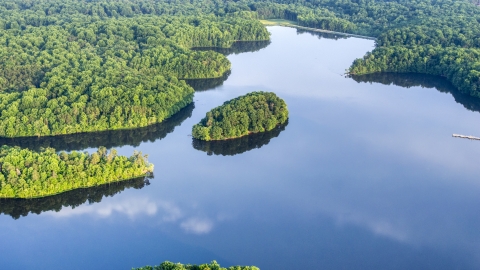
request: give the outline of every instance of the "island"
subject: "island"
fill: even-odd
[[[284,100],[278,97],[275,93],[258,91],[250,93],[225,102],[224,104],[209,111],[203,119],[192,128],[192,135],[194,139],[208,141],[223,140],[237,138],[254,133],[269,131],[273,129],[277,126],[285,123],[288,119],[288,111],[287,106]]]
[[[62,152],[57,154],[54,148],[50,148],[37,152],[17,147],[1,146],[0,151],[0,198],[37,198],[49,196],[76,189],[85,188],[146,176],[153,172],[153,164],[148,163],[147,156],[143,156],[141,152],[134,151],[134,155],[127,157],[118,155],[116,150],[107,151],[106,147],[100,147],[97,152],[90,154],[86,152],[82,153],[74,151],[70,153]]]
[[[257,267],[253,266],[233,266],[226,268],[222,267],[215,261],[213,261],[209,264],[194,265],[188,264],[185,265],[180,263],[174,263],[166,261],[157,266],[148,266],[137,268],[132,268],[132,270],[261,270]]]

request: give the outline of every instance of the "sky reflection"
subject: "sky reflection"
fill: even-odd
[[[215,89],[195,93],[195,110],[161,138],[134,144],[126,143],[118,149],[120,154],[130,154],[136,149],[148,153],[156,171],[150,185],[140,189],[127,189],[98,203],[64,207],[60,212],[51,211],[14,220],[7,216],[0,216],[0,236],[8,245],[0,245],[0,261],[10,268],[40,268],[119,269],[158,263],[164,260],[201,263],[216,259],[223,265],[256,265],[263,269],[367,269],[480,269],[480,189],[478,159],[480,143],[452,138],[452,133],[480,135],[480,115],[471,104],[448,92],[413,85],[407,88],[392,84],[366,83],[341,76],[353,60],[373,48],[372,40],[319,38],[307,33],[299,34],[292,28],[270,27],[273,42],[257,52],[231,55],[232,73],[225,82],[215,84]],[[289,125],[260,147],[241,147],[241,151],[222,152],[228,147],[215,148],[220,154],[207,155],[200,146],[192,148],[191,127],[203,118],[207,111],[227,100],[254,90],[273,91],[286,100],[290,113]],[[411,80],[388,77],[380,82]],[[34,259],[22,260],[27,253]]]

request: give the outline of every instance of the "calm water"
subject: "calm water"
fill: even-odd
[[[255,52],[243,53],[238,49],[227,53],[232,63],[232,72],[222,80],[189,82],[196,87],[195,103],[165,123],[135,131],[122,131],[34,140],[5,140],[2,144],[16,144],[33,148],[53,146],[58,149],[91,151],[100,145],[117,148],[121,154],[129,155],[136,149],[148,153],[155,166],[155,177],[145,182],[139,179],[106,187],[93,188],[35,201],[0,201],[0,269],[128,269],[167,260],[188,263],[203,263],[216,259],[223,265],[258,265],[262,270],[285,269],[480,269],[480,142],[453,138],[452,133],[480,136],[480,102],[457,93],[443,80],[436,77],[388,74],[346,78],[342,75],[354,59],[362,56],[375,45],[369,40],[299,33],[289,28],[271,27],[272,43],[250,47]],[[269,133],[226,143],[214,144],[195,141],[189,136],[192,125],[198,122],[208,110],[230,99],[254,90],[273,91],[286,100],[290,111],[289,123]]]

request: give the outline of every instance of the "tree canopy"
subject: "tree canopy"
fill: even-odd
[[[285,101],[271,92],[252,92],[226,102],[221,106],[215,108],[208,112],[205,117],[197,124],[192,128],[192,136],[196,139],[207,141],[214,140],[221,140],[241,137],[253,133],[269,131],[286,122],[288,118],[288,110]]]
[[[357,74],[387,71],[423,72],[445,76],[464,93],[479,96],[477,92],[479,58],[477,50],[480,45],[480,9],[468,0],[391,0],[313,0],[128,0],[118,1],[96,0],[87,1],[71,0],[8,0],[0,2],[0,84],[0,137],[47,136],[63,134],[142,127],[160,122],[176,113],[192,101],[193,90],[181,79],[218,78],[230,69],[230,63],[223,55],[210,51],[191,51],[191,47],[230,47],[235,41],[269,40],[269,34],[257,19],[264,18],[288,19],[305,26],[377,37],[377,49],[363,61],[357,61],[349,72]],[[429,68],[430,64],[437,63],[439,58],[444,59],[441,70]],[[404,56],[413,58],[412,64],[402,63]],[[401,58],[386,61],[384,57],[397,57]],[[458,64],[450,59],[459,58]]]
[[[215,261],[213,261],[209,264],[194,265],[188,264],[185,265],[180,263],[174,263],[166,261],[157,266],[148,266],[137,268],[132,268],[132,270],[261,270],[254,266],[233,266],[226,268],[222,267]]]
[[[94,154],[82,153],[74,151],[70,153],[62,152],[58,154],[51,147],[40,152],[34,152],[30,150],[16,147],[2,146],[0,150],[0,198],[31,198],[44,197],[79,188],[85,188],[143,176],[153,172],[153,165],[148,162],[141,152],[135,152],[132,157],[118,156],[116,149],[109,152],[102,146]]]
[[[192,102],[194,91],[182,79],[215,78],[220,77],[230,70],[230,63],[226,57],[213,51],[192,51],[191,47],[230,47],[236,40],[269,40],[269,33],[259,21],[251,19],[248,14],[233,13],[228,16],[218,17],[211,14],[179,16],[143,14],[136,16],[112,16],[99,16],[86,13],[79,1],[50,1],[35,3],[19,1],[0,3],[0,14],[5,15],[0,23],[0,81],[0,137],[50,136],[64,134],[142,127],[164,121]]]

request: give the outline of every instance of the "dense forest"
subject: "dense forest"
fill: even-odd
[[[182,79],[222,77],[230,68],[230,63],[223,55],[210,51],[192,51],[191,47],[230,47],[235,41],[269,40],[269,34],[257,19],[286,19],[295,21],[299,25],[377,37],[377,48],[362,60],[356,61],[349,72],[353,74],[380,72],[417,72],[446,76],[460,91],[478,97],[480,29],[480,9],[467,0],[417,0],[413,1],[353,0],[338,1],[330,0],[303,1],[297,0],[130,0],[118,1],[96,0],[85,1],[73,0],[8,0],[0,2],[0,63],[3,67],[0,71],[0,137],[43,136],[142,127],[163,121],[192,102],[193,90]]]
[[[222,267],[215,261],[213,261],[209,264],[193,265],[189,264],[185,265],[180,263],[174,263],[166,261],[157,266],[148,266],[137,268],[132,268],[132,270],[259,270],[259,268],[252,266],[233,266],[226,268]]]
[[[110,16],[100,17],[83,13],[79,1],[49,1],[37,3],[14,1],[0,3],[0,12],[4,21],[0,26],[0,63],[3,67],[0,71],[0,137],[48,136],[53,135],[142,127],[163,121],[191,103],[194,91],[182,79],[222,77],[230,68],[230,63],[226,57],[213,51],[192,51],[191,47],[230,47],[236,40],[269,40],[269,34],[263,25],[248,14],[236,13],[221,17],[210,14],[181,16],[156,16],[145,14],[141,16]],[[56,13],[41,6],[60,5]],[[60,12],[61,6],[69,9]]]
[[[153,142],[164,138],[178,126],[191,116],[195,105],[191,103],[169,118],[162,122],[139,128],[131,129],[111,130],[107,131],[83,133],[53,136],[39,137],[0,138],[0,145],[17,146],[35,151],[39,151],[44,148],[53,148],[57,151],[78,151],[90,148],[98,148],[103,146],[108,149],[127,145],[137,147],[143,142]]]
[[[135,152],[132,157],[118,156],[116,149],[109,152],[102,146],[94,154],[82,153],[74,151],[70,153],[62,152],[58,154],[51,147],[40,152],[34,152],[30,150],[16,147],[2,146],[0,150],[0,198],[31,198],[44,197],[79,188],[85,188],[143,176],[153,172],[153,165],[149,164],[145,156],[140,152]]]
[[[197,124],[193,126],[192,135],[195,139],[207,141],[216,140],[222,140],[236,138],[255,133],[269,131],[286,122],[288,118],[288,110],[285,101],[271,92],[253,92],[225,102],[224,104],[209,111],[203,119]]]
[[[41,198],[29,199],[4,199],[0,198],[0,214],[10,215],[14,220],[31,214],[40,214],[47,211],[54,211],[58,212],[64,207],[70,207],[74,208],[86,203],[91,204],[101,202],[104,197],[111,197],[127,189],[141,189],[150,184],[148,179],[145,177],[141,177],[128,180],[116,182],[88,188],[82,188],[65,192],[60,194]]]
[[[456,87],[462,92],[476,97],[480,97],[480,62],[476,62],[480,57],[480,50],[451,47],[436,47],[429,44],[424,46],[416,46],[406,47],[402,46],[382,47],[376,48],[372,53],[368,53],[363,59],[359,59],[355,61],[350,69],[350,73],[355,74],[363,74],[379,72],[407,72],[431,74],[446,77]]]
[[[243,153],[254,149],[258,149],[270,143],[270,140],[279,136],[281,132],[285,130],[285,129],[288,124],[288,119],[284,124],[276,126],[275,128],[269,131],[256,133],[238,138],[226,140],[208,141],[193,139],[192,144],[193,148],[207,153],[208,156],[214,155],[231,156]]]

